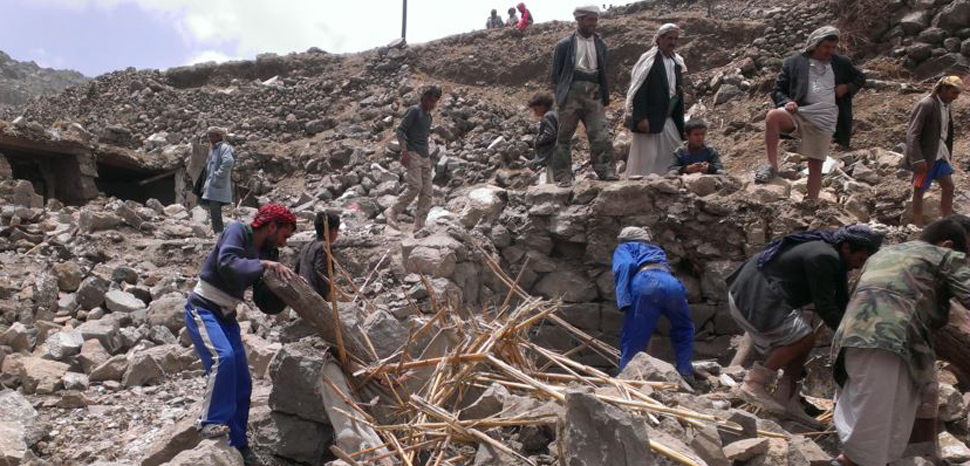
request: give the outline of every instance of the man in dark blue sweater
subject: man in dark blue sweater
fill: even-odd
[[[296,217],[285,207],[274,203],[261,207],[250,226],[236,221],[228,226],[203,264],[199,280],[187,300],[185,321],[196,350],[202,360],[208,379],[202,410],[199,419],[200,435],[206,439],[229,435],[230,444],[241,451],[247,464],[258,464],[258,460],[248,447],[246,433],[252,384],[235,309],[243,301],[246,288],[253,287],[253,301],[263,313],[278,314],[287,306],[262,283],[264,273],[276,273],[281,279],[290,280],[297,278],[292,271],[278,262],[279,250],[296,229]]]

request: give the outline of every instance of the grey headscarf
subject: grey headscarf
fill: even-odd
[[[601,14],[601,8],[595,5],[588,5],[586,6],[577,7],[574,11],[574,18],[577,19],[592,14],[597,16]]]
[[[682,32],[682,29],[677,25],[673,23],[665,23],[658,29],[656,33],[654,39],[655,44],[659,38],[664,36],[668,34],[673,31]]]
[[[804,50],[809,53],[813,52],[818,45],[827,37],[834,36],[838,39],[841,35],[840,31],[836,28],[832,26],[824,26],[815,30],[809,35],[805,45]]]
[[[649,231],[649,230],[644,227],[634,227],[632,226],[623,228],[618,236],[618,240],[620,243],[629,242],[645,242],[649,243],[652,242],[652,236]]]

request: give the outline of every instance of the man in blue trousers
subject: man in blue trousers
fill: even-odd
[[[645,351],[660,316],[665,316],[671,324],[670,336],[676,355],[676,369],[689,384],[695,385],[694,370],[692,365],[694,328],[689,309],[684,285],[671,274],[665,252],[653,244],[650,233],[646,229],[638,227],[625,227],[618,238],[620,244],[613,253],[612,267],[616,288],[617,307],[626,314],[621,334],[621,356],[619,364],[620,371],[640,352]]]
[[[208,379],[199,421],[200,437],[213,438],[229,435],[230,444],[241,452],[247,466],[260,463],[248,446],[246,435],[252,382],[236,316],[236,306],[243,301],[245,290],[253,287],[253,301],[262,312],[276,315],[287,306],[261,282],[264,273],[276,273],[281,279],[290,280],[297,278],[292,271],[278,262],[279,250],[296,229],[296,217],[282,205],[268,204],[260,208],[251,225],[235,222],[228,226],[203,264],[199,280],[187,300],[185,321],[196,350],[202,360]]]

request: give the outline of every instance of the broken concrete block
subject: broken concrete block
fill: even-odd
[[[37,330],[35,329],[26,327],[23,323],[16,322],[0,335],[0,345],[9,346],[15,351],[19,352],[24,351],[28,352],[33,350],[37,339]]]
[[[166,466],[196,466],[200,465],[213,466],[243,466],[243,459],[239,451],[231,446],[223,439],[202,440],[196,447],[191,450],[184,451],[175,456],[172,460],[163,464]]]
[[[60,362],[43,359],[39,357],[24,356],[19,354],[14,354],[5,358],[3,363],[2,372],[10,374],[19,379],[24,392],[28,393],[51,394],[61,387],[62,379],[70,366]]]
[[[499,413],[502,409],[505,402],[511,395],[509,391],[502,385],[494,382],[476,401],[461,411],[460,419],[464,420],[471,419],[484,419]]]
[[[48,336],[45,342],[48,357],[56,361],[63,361],[70,357],[80,353],[84,342],[81,332],[71,329],[66,329]]]
[[[648,353],[641,352],[634,357],[617,377],[626,380],[640,380],[666,382],[677,383],[681,383],[683,379],[672,364],[649,355]]]
[[[57,280],[59,289],[65,292],[72,292],[77,291],[83,278],[83,272],[80,266],[73,261],[66,262],[55,264],[51,271]]]
[[[242,339],[246,352],[248,362],[251,368],[253,377],[262,378],[267,375],[269,365],[272,359],[275,355],[283,346],[279,343],[271,343],[258,336],[251,334],[243,334]]]
[[[106,307],[113,312],[123,312],[128,313],[146,309],[145,303],[141,300],[137,298],[132,294],[118,289],[106,292],[105,299]]]
[[[155,385],[161,383],[165,378],[165,372],[162,368],[160,363],[151,355],[144,352],[134,352],[129,358],[128,365],[121,382],[127,387],[150,385]]]
[[[62,385],[65,390],[78,390],[83,391],[87,389],[89,385],[89,379],[87,375],[75,372],[67,372],[62,379]]]
[[[148,448],[144,458],[139,466],[158,466],[169,461],[181,452],[195,448],[201,440],[198,434],[197,426],[197,419],[193,416],[188,416],[165,428]]]
[[[148,308],[148,322],[150,326],[163,325],[169,329],[173,334],[177,334],[185,326],[185,312],[186,298],[179,293],[170,293],[152,301]]]
[[[121,354],[113,357],[103,363],[91,371],[89,375],[90,382],[115,381],[120,381],[127,371],[128,365],[128,360],[125,355]]]
[[[385,358],[389,356],[399,349],[407,340],[408,334],[408,328],[391,314],[382,310],[378,310],[367,317],[364,323],[364,327],[369,339],[373,344],[379,358]]]
[[[729,461],[739,461],[744,462],[760,455],[764,455],[768,452],[769,442],[767,438],[752,438],[738,441],[725,446],[724,449],[724,454]]]
[[[81,309],[90,310],[100,306],[104,303],[104,297],[108,290],[108,282],[99,276],[93,275],[84,279],[80,284],[77,290],[76,296],[76,300]]]
[[[332,443],[333,433],[330,425],[313,422],[294,416],[272,411],[266,407],[254,409],[251,418],[255,443],[272,451],[275,455],[303,463],[312,464],[323,464],[325,458],[330,455],[328,445]]]
[[[730,466],[731,462],[726,457],[721,441],[721,439],[715,427],[709,425],[705,425],[697,430],[690,444],[690,446],[697,455],[706,462],[708,466]]]
[[[814,441],[806,437],[798,435],[792,437],[789,441],[789,453],[788,458],[789,466],[829,466],[833,458],[827,453]]]
[[[560,461],[563,466],[629,466],[649,464],[652,454],[649,444],[649,436],[645,419],[601,401],[587,393],[573,391],[566,395],[565,405],[566,413],[560,420],[558,442]]]

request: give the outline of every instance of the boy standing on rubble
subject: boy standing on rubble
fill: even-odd
[[[230,444],[241,451],[247,465],[259,464],[259,460],[248,447],[246,434],[252,382],[236,316],[236,307],[243,301],[245,290],[253,288],[253,301],[262,312],[275,315],[285,309],[286,304],[265,287],[261,280],[265,273],[274,273],[283,280],[293,280],[297,276],[288,268],[278,262],[279,250],[296,229],[296,218],[285,206],[268,204],[260,208],[251,224],[247,225],[240,222],[231,223],[219,238],[214,248],[206,258],[201,270],[199,279],[186,304],[185,321],[196,351],[202,360],[208,379],[199,421],[200,437],[213,438],[228,435]]]
[[[339,235],[340,217],[335,213],[317,212],[314,223],[316,235],[316,239],[305,244],[299,252],[294,269],[295,273],[302,277],[321,297],[328,301],[332,301],[333,289],[330,284],[328,274],[326,241],[333,245]],[[329,233],[329,239],[325,236]]]
[[[907,131],[906,154],[903,160],[903,166],[913,171],[913,223],[920,228],[923,224],[923,196],[935,179],[942,188],[940,211],[943,217],[951,215],[953,209],[954,187],[952,179],[953,169],[951,165],[954,136],[954,127],[950,105],[961,93],[963,86],[962,80],[956,76],[944,76],[936,85],[932,93],[919,101],[913,109]]]
[[[843,448],[838,461],[846,466],[884,466],[900,458],[911,439],[914,422],[925,407],[926,391],[934,385],[936,356],[931,343],[933,333],[949,323],[949,299],[954,298],[965,307],[970,307],[970,266],[966,263],[967,234],[958,221],[948,218],[935,222],[924,229],[919,239],[885,248],[868,260],[832,342],[835,378],[840,387],[833,419]],[[930,431],[932,440],[936,438],[935,428]],[[935,412],[935,401],[929,408]]]
[[[670,335],[676,355],[676,370],[691,386],[695,386],[694,371],[692,364],[694,328],[689,309],[684,285],[672,275],[664,251],[652,243],[652,237],[644,227],[625,227],[618,236],[619,244],[614,252],[612,260],[612,268],[616,289],[617,307],[625,314],[621,337],[621,355],[618,368],[622,371],[637,353],[645,351],[661,314],[671,323]]]
[[[529,107],[539,120],[537,131],[533,144],[535,153],[531,166],[537,170],[543,170],[540,174],[540,184],[553,184],[553,175],[550,163],[557,141],[559,121],[557,112],[554,108],[554,99],[549,93],[537,93],[529,103]]]
[[[755,363],[747,373],[739,390],[741,398],[774,414],[817,427],[819,422],[805,413],[801,405],[800,387],[806,361],[815,345],[815,328],[802,312],[803,307],[813,304],[815,313],[833,330],[839,327],[848,299],[848,271],[862,267],[881,245],[883,237],[864,225],[852,225],[835,231],[807,232],[789,235],[771,242],[764,251],[753,256],[727,279],[729,289],[728,300],[732,316],[751,338],[754,347],[766,357],[763,363]],[[780,369],[785,369],[774,393],[769,392],[769,387],[774,383]]]
[[[422,91],[419,105],[412,106],[406,112],[396,132],[401,150],[401,163],[407,170],[407,188],[394,205],[384,212],[387,224],[393,228],[399,229],[397,218],[416,196],[418,199],[414,217],[414,232],[424,228],[427,215],[431,208],[433,192],[432,175],[432,166],[428,142],[433,120],[431,114],[441,97],[442,91],[438,85],[429,85]]]

